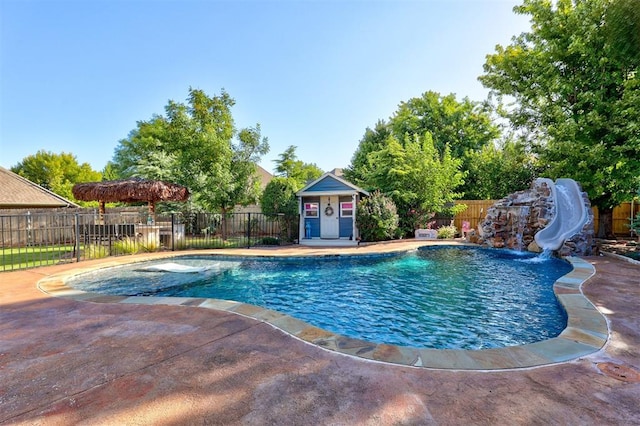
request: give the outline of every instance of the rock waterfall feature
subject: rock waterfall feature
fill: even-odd
[[[571,179],[559,179],[554,183],[551,179],[539,178],[533,182],[531,189],[514,193],[500,200],[487,210],[487,215],[479,225],[479,244],[491,247],[540,252],[544,249],[553,251],[562,256],[573,255],[592,255],[595,246],[594,237],[593,215],[588,197],[581,189],[578,183]]]

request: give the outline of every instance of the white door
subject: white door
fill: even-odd
[[[336,196],[331,197],[323,196],[322,195],[320,203],[320,238],[339,238],[339,198]]]

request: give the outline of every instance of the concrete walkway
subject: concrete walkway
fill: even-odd
[[[37,289],[36,284],[42,278],[68,270],[112,261],[88,262],[0,274],[0,424],[115,424],[122,425],[243,424],[254,425],[383,424],[594,424],[621,425],[640,424],[640,266],[609,257],[585,258],[596,267],[596,275],[583,285],[583,292],[609,320],[610,338],[603,350],[574,361],[536,368],[501,371],[459,371],[416,368],[372,362],[325,350],[294,338],[267,324],[231,313],[188,306],[169,306],[93,303],[48,296]],[[276,252],[291,254],[291,249]]]

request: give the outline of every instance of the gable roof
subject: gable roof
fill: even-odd
[[[2,167],[0,167],[0,205],[0,209],[40,208],[78,207],[76,204]]]
[[[368,192],[337,176],[331,172],[327,172],[319,178],[307,185],[295,194],[298,196],[306,196],[313,195],[317,196],[322,195],[335,195],[360,194],[369,195]]]
[[[260,185],[262,189],[263,190],[264,190],[269,182],[273,179],[273,175],[270,173],[265,169],[259,165],[256,165],[256,173],[260,181]]]

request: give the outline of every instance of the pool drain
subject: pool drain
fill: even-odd
[[[640,372],[632,367],[624,365],[621,365],[609,362],[602,362],[596,364],[598,369],[604,374],[615,379],[625,382],[630,383],[635,383],[640,382]]]

